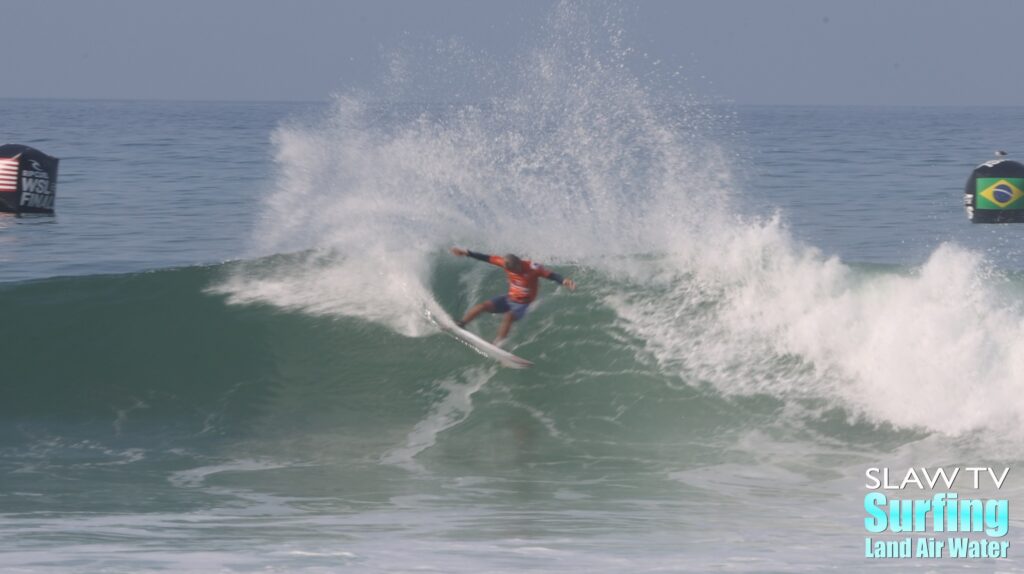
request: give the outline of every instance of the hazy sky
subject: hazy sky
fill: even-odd
[[[413,55],[431,42],[456,41],[470,54],[486,55],[486,61],[507,61],[536,43],[553,4],[546,2],[485,1],[171,0],[0,0],[0,32],[6,53],[0,60],[0,97],[243,100],[322,100],[336,92],[371,89],[385,78],[389,54],[403,50]],[[665,70],[682,69],[689,89],[711,98],[740,103],[791,104],[929,104],[1024,105],[1024,49],[1020,48],[1024,17],[1024,1],[1010,0],[776,0],[661,0],[623,3],[625,42]],[[439,75],[460,73],[452,67],[437,66]],[[604,10],[604,6],[588,5],[591,12]]]

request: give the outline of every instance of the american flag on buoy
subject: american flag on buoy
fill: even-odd
[[[0,144],[0,212],[20,214],[53,214],[56,195],[56,188],[59,159],[29,146],[17,144]]]
[[[0,192],[13,192],[17,191],[17,180],[19,159],[20,155],[12,158],[0,158]]]

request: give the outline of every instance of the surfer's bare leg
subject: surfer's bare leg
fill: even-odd
[[[497,345],[506,338],[515,319],[513,312],[509,311],[504,314],[503,319],[498,331],[497,337],[494,342]]]
[[[470,309],[465,315],[459,323],[461,327],[465,327],[467,325],[483,312],[491,312],[493,309],[493,303],[489,300],[478,304]]]

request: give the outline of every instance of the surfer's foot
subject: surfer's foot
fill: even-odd
[[[503,348],[503,347],[507,340],[506,338],[498,338],[493,341],[493,343],[496,347]]]
[[[459,320],[455,321],[455,323],[458,327],[464,329],[466,325],[466,322],[461,320]]]

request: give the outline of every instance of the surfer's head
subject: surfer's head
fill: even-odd
[[[504,257],[504,265],[506,270],[513,272],[520,272],[522,267],[522,262],[520,258],[514,254],[506,254]]]

